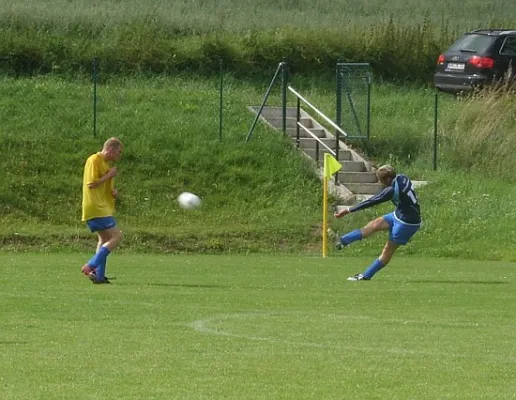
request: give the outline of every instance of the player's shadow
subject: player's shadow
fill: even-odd
[[[28,342],[22,341],[0,341],[0,346],[3,345],[13,345],[28,344]]]
[[[191,284],[169,283],[160,283],[146,282],[144,283],[139,284],[127,283],[121,283],[123,284],[118,283],[118,285],[129,286],[148,286],[163,287],[196,288],[204,288],[208,289],[213,288],[228,288],[228,286],[222,285],[195,284]]]
[[[510,282],[504,281],[483,281],[461,280],[433,280],[429,279],[431,280],[411,280],[406,282],[419,283],[429,283],[450,284],[487,284],[485,285],[493,284],[491,285],[500,284],[507,284]]]
[[[206,289],[213,288],[227,288],[227,286],[223,285],[218,285],[198,284],[187,284],[167,283],[149,283],[146,285],[153,286],[175,287],[194,288],[208,288]]]

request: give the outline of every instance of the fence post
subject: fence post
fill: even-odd
[[[92,61],[92,70],[93,92],[93,136],[96,137],[97,133],[97,82],[98,62],[98,58],[94,57]]]
[[[437,168],[437,157],[438,135],[438,93],[439,92],[435,91],[434,100],[434,124],[433,157],[433,170],[435,171]]]
[[[219,100],[219,142],[223,141],[222,140],[223,120],[223,62],[222,57],[220,60],[219,58],[220,74],[220,84],[219,89],[220,93]]]
[[[342,128],[342,75],[340,65],[340,60],[337,60],[336,71],[336,125],[340,128]],[[335,152],[336,152],[335,156],[337,160],[339,160],[340,146],[339,142],[340,132],[337,130],[335,130]],[[338,182],[338,172],[334,177],[335,184],[339,183]]]
[[[342,120],[342,87],[341,82],[342,76],[341,71],[339,66],[340,60],[337,61],[336,72],[336,125],[341,128]],[[337,130],[336,129],[336,133],[337,140],[339,135],[339,131]]]
[[[371,139],[370,138],[370,124],[371,114],[370,110],[371,106],[371,94],[372,78],[371,73],[368,72],[367,75],[367,107],[366,111],[367,125],[367,140]]]

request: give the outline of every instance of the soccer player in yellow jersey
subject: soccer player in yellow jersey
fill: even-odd
[[[83,177],[82,218],[90,230],[98,235],[97,253],[82,267],[82,272],[89,277],[93,283],[110,283],[105,274],[107,256],[117,247],[121,240],[121,232],[113,216],[115,211],[115,201],[118,194],[114,186],[114,178],[117,174],[117,168],[112,166],[111,162],[119,160],[122,154],[123,146],[120,140],[113,137],[105,142],[101,151],[92,155],[86,160]]]

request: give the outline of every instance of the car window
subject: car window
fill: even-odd
[[[486,52],[495,39],[495,37],[486,35],[478,34],[467,34],[459,39],[452,45],[448,51],[458,51],[476,53],[481,53]]]
[[[516,54],[516,37],[514,36],[510,36],[508,37],[507,37],[500,51],[500,54],[504,55],[515,56]]]

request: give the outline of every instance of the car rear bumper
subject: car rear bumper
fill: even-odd
[[[473,90],[476,87],[482,86],[483,84],[487,83],[488,79],[486,76],[478,75],[461,75],[438,72],[434,76],[434,83],[435,87],[443,91],[448,92],[465,92]]]

